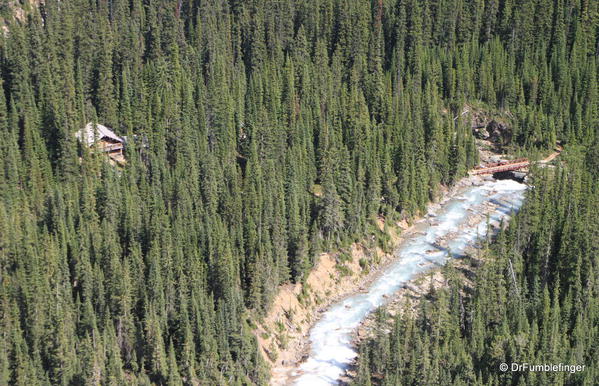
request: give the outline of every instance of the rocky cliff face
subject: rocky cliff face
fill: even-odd
[[[475,136],[479,139],[488,140],[492,142],[497,144],[506,145],[510,143],[512,138],[512,132],[511,127],[502,122],[499,122],[493,119],[488,122],[482,125],[473,127],[473,132]]]
[[[493,113],[479,109],[477,109],[467,106],[468,117],[470,120],[472,131],[476,138],[490,141],[497,145],[509,145],[511,142],[513,133],[512,128],[510,112]]]

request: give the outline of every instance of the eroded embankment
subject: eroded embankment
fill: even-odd
[[[308,352],[308,333],[310,329],[326,308],[343,297],[362,289],[371,281],[380,270],[393,259],[393,254],[384,251],[370,240],[359,243],[353,243],[347,251],[321,254],[304,284],[288,284],[280,288],[267,315],[257,326],[256,333],[263,358],[271,365],[271,384],[286,384],[290,370],[295,369]],[[399,234],[402,229],[408,228],[407,223],[398,223],[384,227],[383,220],[378,220],[380,230],[386,229],[392,247],[397,245],[400,239]]]
[[[306,360],[291,373],[292,381],[300,385],[327,385],[336,383],[353,361],[357,354],[354,349],[352,339],[355,331],[369,314],[385,303],[400,289],[423,272],[427,272],[431,267],[443,265],[450,259],[462,257],[470,248],[487,235],[491,224],[498,226],[502,220],[508,219],[513,210],[517,210],[522,203],[526,186],[511,180],[496,181],[492,180],[478,183],[474,186],[459,190],[450,200],[428,214],[427,219],[416,223],[415,229],[396,251],[397,259],[382,271],[380,275],[361,293],[354,294],[331,306],[311,329],[309,337],[311,348],[310,353]]]
[[[269,312],[256,329],[260,350],[264,358],[271,366],[271,384],[288,384],[293,371],[304,360],[308,357],[310,347],[309,336],[310,329],[329,306],[353,294],[363,292],[383,273],[396,258],[395,254],[385,252],[370,240],[359,243],[354,243],[348,251],[344,253],[346,262],[339,264],[341,254],[322,254],[319,258],[317,264],[308,277],[305,285],[297,284],[288,284],[280,289]],[[433,221],[430,217],[429,220],[419,219],[416,226],[409,227],[406,222],[383,225],[382,220],[379,221],[379,228],[387,232],[390,240],[387,250],[394,251],[402,242],[421,230],[423,224]],[[478,177],[463,178],[452,190],[444,195],[439,203],[429,204],[429,212],[438,210],[454,197],[474,184],[482,184],[484,180]]]

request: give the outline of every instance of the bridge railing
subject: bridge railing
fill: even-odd
[[[507,171],[511,171],[521,169],[530,166],[530,161],[526,159],[514,160],[517,162],[512,162],[504,164],[497,166],[487,167],[473,170],[471,173],[475,175],[484,174],[491,174],[499,172]]]

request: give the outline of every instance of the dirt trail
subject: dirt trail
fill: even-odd
[[[559,145],[556,146],[556,151],[554,152],[544,159],[538,162],[543,164],[551,162],[554,159],[558,156],[560,155],[563,150],[563,148]]]

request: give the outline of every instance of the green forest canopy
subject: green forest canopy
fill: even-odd
[[[318,251],[364,237],[375,214],[411,216],[422,210],[441,184],[450,185],[478,161],[469,125],[456,117],[467,102],[509,111],[515,116],[514,145],[526,151],[551,148],[557,138],[568,144],[596,149],[591,161],[597,166],[597,66],[599,51],[597,1],[366,0],[253,0],[71,0],[49,1],[29,13],[25,22],[8,22],[9,31],[0,38],[0,258],[0,384],[264,383],[267,376],[248,324],[248,309],[262,314],[282,282],[303,280]],[[142,154],[129,146],[125,168],[114,168],[79,145],[72,134],[91,121],[107,125],[122,135],[147,135],[150,147]]]
[[[570,147],[564,161],[567,166],[556,171],[546,169],[537,171],[527,201],[508,229],[500,234],[494,245],[482,254],[486,264],[476,272],[473,288],[466,288],[463,279],[454,267],[446,270],[450,285],[437,291],[430,291],[417,308],[417,314],[406,312],[395,320],[390,334],[383,332],[384,323],[377,329],[374,337],[360,345],[357,385],[377,384],[386,385],[424,384],[483,385],[597,385],[599,381],[599,172],[597,161],[599,146],[590,152]],[[511,363],[580,365],[584,367],[582,371],[511,371]],[[508,371],[500,371],[500,363],[508,363]]]

